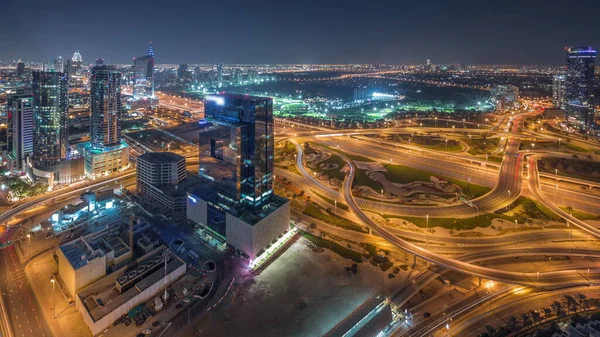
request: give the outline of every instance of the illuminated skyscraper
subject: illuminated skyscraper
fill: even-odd
[[[210,136],[200,135],[200,155],[199,174],[207,184],[189,193],[187,208],[188,219],[201,225],[220,236],[225,237],[228,244],[245,253],[252,259],[268,244],[289,228],[289,201],[274,194],[273,186],[274,176],[274,134],[273,103],[272,98],[231,94],[209,95],[205,97],[205,118],[218,125]]]
[[[100,147],[107,146],[112,146],[121,142],[121,116],[122,112],[121,91],[121,73],[113,66],[102,65],[93,67],[91,71],[90,82],[91,121],[90,131],[91,141],[92,145]]]
[[[565,96],[566,76],[564,75],[557,75],[553,77],[553,103],[555,107],[564,108],[565,106]]]
[[[154,52],[151,44],[150,46],[148,55],[134,58],[133,71],[133,97],[135,100],[154,97]]]
[[[71,60],[71,74],[69,75],[77,75],[77,76],[81,75],[83,67],[82,57],[78,50],[74,53],[74,54]]]
[[[33,96],[30,94],[20,94],[9,96],[7,101],[8,133],[8,153],[13,164],[12,168],[19,171],[24,170],[26,158],[33,153],[33,135],[34,131],[33,122]]]
[[[33,94],[34,128],[34,145],[33,156],[39,160],[56,160],[65,159],[67,155],[68,127],[68,77],[66,73],[55,71],[34,71],[32,84]]]
[[[20,59],[17,64],[16,73],[17,71],[17,76],[19,76],[19,77],[24,75],[25,68],[25,64]]]
[[[594,120],[592,102],[595,65],[595,59],[598,52],[591,47],[570,47],[566,49],[566,60],[567,66],[565,92],[566,109],[569,117],[576,119],[586,126],[591,126]]]
[[[222,63],[218,63],[216,67],[217,69],[217,81],[220,83],[224,82],[223,81],[223,65]]]
[[[121,139],[121,117],[122,113],[121,80],[122,74],[114,66],[106,65],[97,65],[91,69],[90,84],[90,142],[79,146],[84,157],[84,170],[86,175],[93,177],[108,174],[116,171],[128,165],[128,160],[129,149],[126,143]]]

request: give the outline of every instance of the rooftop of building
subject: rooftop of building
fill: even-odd
[[[234,205],[227,205],[231,207],[229,213],[242,220],[250,225],[254,225],[261,221],[289,201],[289,200],[273,193],[271,201],[260,209],[255,211],[249,208],[245,205],[241,205],[237,207]],[[218,191],[215,187],[216,184],[208,182],[203,178],[201,185],[197,185],[194,189],[190,190],[188,194],[193,198],[198,198],[202,200],[218,203],[217,198]]]
[[[263,96],[259,96],[246,94],[234,93],[221,92],[216,94],[211,95],[207,95],[204,97],[211,96],[219,96],[227,98],[233,98],[249,100],[272,100],[272,97]]]
[[[92,318],[96,322],[134,298],[141,293],[163,279],[165,275],[164,264],[162,257],[162,252],[168,248],[165,246],[160,246],[131,264],[130,267],[125,267],[93,283],[79,292],[77,295]],[[161,265],[157,265],[141,277],[136,277],[132,285],[119,291],[115,284],[124,284],[123,278],[129,278],[133,271],[152,262],[156,261],[160,258]],[[174,254],[170,254],[171,258],[167,264],[167,274],[170,274],[177,269],[186,264]]]
[[[138,157],[138,160],[143,160],[149,162],[153,164],[157,164],[176,163],[182,160],[185,160],[185,157],[182,156],[175,153],[169,152],[149,152],[145,153]]]
[[[78,147],[82,148],[89,152],[93,154],[100,154],[114,151],[123,149],[128,147],[128,144],[123,140],[122,139],[121,143],[113,146],[101,147],[94,146],[91,142],[87,142],[79,144]]]
[[[98,256],[85,241],[85,240],[81,237],[73,241],[62,245],[61,244],[60,249],[67,259],[71,265],[75,270],[83,267],[87,265],[89,261],[97,257]]]
[[[112,65],[104,64],[99,64],[101,65],[96,65],[93,67],[92,67],[91,71],[119,71],[116,66]]]
[[[196,175],[188,173],[185,179],[184,179],[177,184],[166,184],[159,186],[152,186],[158,190],[162,193],[173,197],[178,195],[185,196],[187,192],[192,190],[196,188],[202,182],[201,178]]]
[[[104,229],[79,238],[71,242],[64,244],[59,247],[75,271],[85,266],[92,260],[112,252],[115,258],[119,257],[129,252],[130,249],[120,237],[118,231],[110,230],[106,227]]]
[[[348,315],[322,337],[344,336],[359,324],[359,323],[381,304],[386,300],[382,297],[373,297],[368,299],[361,305]],[[354,332],[352,335],[357,332]]]

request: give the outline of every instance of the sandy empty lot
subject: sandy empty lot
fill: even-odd
[[[204,315],[196,325],[186,333],[186,337],[205,335],[216,336],[321,336],[369,297],[380,294],[387,294],[399,286],[408,274],[402,271],[393,279],[387,279],[387,273],[365,261],[359,265],[357,274],[350,274],[345,269],[351,262],[328,250],[320,253],[313,252],[305,243],[305,239],[301,238],[264,271],[258,276],[246,275],[237,279],[235,284],[221,304],[214,310]]]

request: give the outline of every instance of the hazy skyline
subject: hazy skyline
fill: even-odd
[[[0,60],[9,61],[19,59],[43,62],[59,56],[70,58],[75,50],[79,50],[87,65],[100,56],[110,63],[130,63],[133,57],[145,55],[150,41],[154,44],[157,63],[356,63],[419,64],[430,58],[433,64],[463,63],[472,64],[564,64],[564,46],[592,46],[600,49],[600,1],[508,1],[489,3],[482,1],[426,1],[422,3],[403,1],[322,1],[306,0],[301,2],[228,0],[216,2],[146,0],[122,2],[111,0],[90,3],[68,0],[60,2],[8,0],[1,8],[0,21],[3,43],[0,49]]]

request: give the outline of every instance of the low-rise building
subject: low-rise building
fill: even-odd
[[[188,176],[186,170],[186,163],[185,158],[174,153],[166,152],[157,152],[153,153],[146,153],[137,158],[136,174],[137,172],[137,186],[138,192],[142,200],[156,207],[163,208],[167,214],[173,214],[178,213],[185,214],[187,191],[194,186],[197,180],[195,176]]]
[[[108,228],[85,236],[60,246],[57,252],[59,269],[59,275],[67,289],[69,293],[73,296],[80,290],[107,275],[107,272],[120,267],[132,258],[132,253],[127,245],[119,236],[117,231]]]
[[[93,335],[97,335],[112,324],[116,320],[127,313],[139,304],[147,301],[160,294],[164,290],[165,284],[171,284],[186,274],[186,263],[174,254],[170,253],[167,247],[160,246],[137,260],[109,275],[100,279],[78,292],[75,298],[76,306]],[[164,257],[168,257],[166,263]]]

